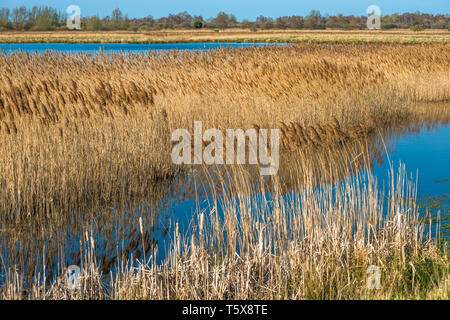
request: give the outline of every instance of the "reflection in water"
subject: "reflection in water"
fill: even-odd
[[[442,226],[439,235],[449,238],[449,160],[450,127],[448,118],[439,122],[433,121],[415,122],[405,126],[383,130],[377,129],[360,139],[344,141],[328,146],[312,145],[280,153],[280,167],[277,179],[259,176],[260,168],[256,166],[231,167],[227,166],[192,167],[172,181],[159,183],[153,187],[152,198],[122,207],[98,208],[83,212],[66,213],[57,218],[34,221],[32,216],[27,225],[1,220],[0,235],[1,273],[11,267],[22,271],[25,284],[30,283],[38,273],[49,281],[69,265],[80,265],[88,259],[95,259],[102,273],[106,274],[117,266],[116,262],[127,260],[132,264],[139,260],[152,258],[160,262],[165,258],[165,253],[172,242],[172,236],[176,224],[181,233],[188,236],[198,214],[214,207],[221,208],[211,199],[231,199],[248,185],[268,195],[277,188],[276,192],[290,198],[304,185],[311,185],[316,187],[331,186],[343,179],[357,177],[366,170],[373,171],[378,180],[380,189],[388,184],[388,170],[390,166],[398,167],[397,161],[406,162],[406,169],[415,174],[415,169],[419,169],[419,177],[417,205],[423,217],[431,217],[433,227],[440,218]],[[432,167],[428,169],[431,160],[435,161]],[[429,177],[422,176],[430,170]],[[433,184],[426,184],[429,179]],[[271,205],[269,200],[265,205]]]
[[[4,54],[8,54],[19,51],[32,54],[35,53],[41,54],[48,50],[57,52],[61,52],[65,54],[77,54],[81,53],[86,54],[94,54],[99,53],[102,51],[108,53],[114,53],[116,52],[132,54],[143,54],[152,51],[185,50],[191,51],[194,50],[216,50],[222,48],[244,48],[256,46],[258,47],[265,46],[273,46],[273,44],[267,43],[218,43],[184,43],[162,44],[78,44],[56,43],[25,43],[9,44],[11,43],[0,44],[0,51],[3,50]],[[278,43],[277,46],[282,46],[286,44]]]
[[[408,126],[395,130],[389,134],[388,139],[393,141],[393,146],[389,153],[389,158],[390,162],[395,168],[400,161],[406,164],[406,169],[415,180],[417,175],[417,203],[419,211],[421,215],[428,224],[431,218],[433,233],[440,219],[441,228],[439,234],[448,241],[449,237],[450,223],[449,224],[450,214],[450,185],[449,181],[450,175],[450,128],[448,117],[439,121],[427,121],[420,123],[413,123]],[[386,160],[378,166],[374,168],[374,174],[381,183],[387,180],[387,174],[390,164]]]
[[[419,211],[425,223],[430,222],[434,228],[434,229],[440,226],[438,233],[442,238],[448,240],[450,237],[450,194],[446,194],[448,195],[432,196],[433,195],[419,196],[417,199],[417,203]]]
[[[156,234],[165,228],[169,217],[165,216],[166,208],[163,199],[170,185],[166,183],[155,185],[153,192],[153,198],[141,203],[123,208],[103,208],[96,210],[67,214],[58,216],[57,220],[51,219],[29,217],[29,224],[19,223],[8,223],[2,222],[0,233],[1,240],[0,245],[1,268],[3,273],[8,267],[13,267],[18,270],[22,270],[25,284],[30,283],[36,272],[42,275],[45,270],[46,280],[51,280],[54,274],[60,274],[68,265],[80,265],[88,259],[88,254],[93,253],[101,271],[105,274],[112,269],[117,261],[129,259],[133,261],[148,255],[151,250],[157,247]]]

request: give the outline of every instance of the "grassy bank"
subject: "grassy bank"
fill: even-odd
[[[177,43],[210,42],[272,42],[295,43],[307,42],[318,43],[399,43],[409,44],[426,43],[448,43],[450,39],[450,32],[445,30],[427,30],[419,32],[414,32],[410,30],[362,30],[354,31],[332,30],[263,30],[255,31],[239,29],[214,30],[205,29],[203,30],[171,30],[140,32],[116,31],[112,32],[104,31],[91,32],[87,31],[60,31],[38,32],[0,32],[0,43],[144,43]]]
[[[1,295],[5,298],[68,298],[75,294],[77,298],[336,298],[381,298],[448,297],[448,253],[423,234],[423,225],[418,222],[413,189],[406,184],[403,171],[391,185],[388,205],[384,203],[371,177],[343,183],[334,195],[332,190],[317,191],[317,181],[338,182],[350,176],[348,167],[371,168],[370,153],[364,151],[365,139],[388,127],[426,118],[448,121],[450,93],[450,44],[402,45],[397,44],[339,45],[296,44],[290,47],[269,47],[203,52],[170,52],[141,55],[103,54],[94,56],[47,53],[40,55],[22,54],[0,55],[0,214],[2,242],[2,276],[5,281]],[[158,203],[167,193],[160,185],[170,185],[188,169],[172,165],[170,133],[179,127],[192,130],[193,120],[202,120],[204,128],[280,128],[283,136],[282,155],[288,155],[282,166],[300,160],[301,170],[284,171],[298,195],[291,199],[283,199],[282,169],[271,185],[274,206],[265,206],[248,174],[235,167],[231,187],[239,197],[228,197],[222,207],[223,217],[217,215],[214,197],[210,211],[204,212],[194,236],[188,239],[177,238],[164,267],[149,265],[137,270],[124,267],[121,272],[109,275],[109,266],[122,263],[130,255],[150,257],[153,246],[148,236],[154,219],[137,213],[138,204]],[[85,254],[73,257],[72,263],[80,263],[87,278],[83,292],[71,292],[63,287],[63,274],[68,261],[60,260],[57,237],[70,225],[76,225]],[[111,217],[117,213],[134,216],[132,241],[123,257],[111,236],[117,223]],[[383,271],[383,289],[375,292],[364,286],[368,264],[379,265]],[[112,257],[97,260],[95,250],[99,245],[90,234],[93,223],[108,240],[103,244]],[[435,114],[421,103],[448,103]],[[53,258],[30,262],[30,252]],[[31,245],[17,247],[18,239]],[[383,207],[389,214],[382,218]],[[57,278],[50,287],[47,281]],[[352,161],[356,156],[364,162]]]

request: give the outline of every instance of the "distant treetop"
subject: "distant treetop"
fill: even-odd
[[[367,16],[346,16],[339,14],[335,16],[323,15],[318,11],[314,10],[306,17],[294,15],[275,18],[260,16],[254,21],[238,21],[234,15],[223,12],[219,12],[216,17],[205,19],[201,16],[192,16],[187,11],[155,19],[150,15],[144,18],[135,18],[131,19],[118,8],[112,11],[111,15],[101,18],[97,16],[81,17],[81,28],[85,30],[118,30],[145,31],[167,29],[197,29],[204,28],[221,29],[230,28],[267,29],[324,29],[328,28],[350,30],[366,29]],[[47,6],[27,8],[22,6],[13,9],[5,8],[0,8],[0,31],[13,30],[66,30],[66,13]],[[384,29],[399,28],[410,28],[415,31],[419,31],[425,28],[450,29],[450,16],[442,14],[433,15],[416,12],[410,13],[383,15],[380,27]]]

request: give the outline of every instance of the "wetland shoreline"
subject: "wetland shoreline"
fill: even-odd
[[[442,43],[410,46],[392,44],[340,45],[297,44],[285,47],[220,49],[206,53],[169,51],[161,55],[152,53],[142,55],[113,53],[67,55],[59,53],[0,55],[0,206],[2,299],[339,299],[448,298],[449,258],[447,248],[425,233],[415,201],[415,181],[411,181],[402,167],[390,171],[392,177],[385,194],[379,192],[374,176],[359,173],[371,169],[385,146],[378,140],[368,139],[379,131],[417,121],[449,121],[449,44]],[[284,141],[279,157],[292,167],[280,167],[280,174],[268,181],[257,181],[241,166],[211,173],[204,171],[203,188],[212,195],[207,208],[194,213],[198,218],[187,237],[180,225],[170,223],[166,214],[157,215],[179,198],[165,199],[175,180],[186,175],[188,169],[170,163],[170,133],[179,128],[190,130],[195,119],[212,128],[284,128]],[[83,278],[81,290],[68,290],[64,273],[71,263],[81,267]],[[383,278],[381,290],[372,291],[365,285],[368,265],[381,265]],[[153,263],[158,247],[153,232],[170,233],[169,249],[162,264]],[[76,235],[75,241],[63,249],[53,244],[66,238],[68,232]],[[187,200],[198,191],[194,188],[183,196]],[[261,195],[261,189],[271,194],[270,201]],[[316,189],[317,182],[325,183],[324,189]]]

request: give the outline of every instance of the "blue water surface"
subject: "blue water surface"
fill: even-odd
[[[77,44],[55,43],[16,43],[0,44],[0,49],[4,51],[8,54],[12,52],[19,51],[32,53],[36,52],[40,53],[49,50],[66,53],[100,53],[101,49],[106,52],[143,53],[150,51],[179,50],[189,51],[200,50],[216,50],[222,48],[242,48],[268,46],[283,46],[287,44],[254,43],[220,43],[182,43],[160,44],[104,44],[100,43],[94,44]]]
[[[418,196],[441,196],[450,194],[450,125],[435,124],[435,128],[423,129],[415,133],[404,133],[394,140],[394,146],[385,156],[388,161],[384,161],[382,165],[374,168],[374,174],[380,180],[386,180],[387,175],[391,163],[394,169],[398,168],[400,162],[405,164],[406,169],[410,176],[417,179]]]

